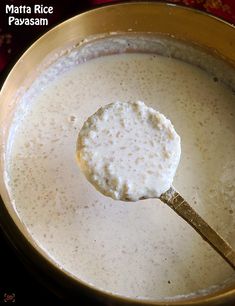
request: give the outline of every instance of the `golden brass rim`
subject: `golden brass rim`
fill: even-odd
[[[44,258],[49,266],[53,266],[56,270],[61,271],[57,264],[53,261],[47,255],[35,242],[27,231],[13,207],[9,195],[6,182],[3,171],[5,162],[4,157],[4,124],[7,120],[10,105],[15,93],[22,84],[40,64],[48,54],[68,43],[74,42],[79,43],[88,36],[113,32],[142,32],[161,33],[165,35],[169,35],[181,40],[207,47],[217,54],[224,58],[235,67],[235,27],[228,23],[210,15],[205,13],[173,4],[164,3],[142,2],[133,2],[129,3],[115,4],[102,7],[83,13],[65,21],[52,29],[40,38],[25,52],[12,69],[5,82],[0,93],[0,142],[1,153],[0,164],[1,173],[0,176],[0,190],[8,215],[17,227],[18,230],[37,253],[39,256]],[[77,279],[67,271],[62,272],[78,285],[87,288],[98,297],[124,304],[139,305],[215,305],[222,302],[227,302],[235,297],[235,288],[219,290],[212,294],[183,300],[173,300],[158,301],[139,299],[134,299],[109,293],[96,288],[82,281]]]

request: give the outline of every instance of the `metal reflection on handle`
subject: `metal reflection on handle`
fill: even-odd
[[[222,256],[224,260],[226,260],[229,265],[235,270],[235,252],[229,244],[214,230],[207,224],[207,222],[202,219],[198,214],[184,199],[172,186],[170,189],[161,195],[160,199],[170,207],[180,216],[196,230],[202,237],[205,240]]]

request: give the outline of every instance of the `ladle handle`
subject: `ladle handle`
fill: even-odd
[[[214,230],[197,214],[194,210],[184,199],[172,186],[168,191],[161,195],[160,199],[170,207],[180,216],[188,223],[213,247],[227,262],[235,271],[235,252],[229,244]]]

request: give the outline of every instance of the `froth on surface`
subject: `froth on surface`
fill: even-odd
[[[109,104],[101,108],[85,122],[79,134],[77,149],[78,163],[88,179],[98,190],[114,199],[123,200],[136,201],[143,198],[151,198],[158,197],[170,188],[180,159],[180,138],[169,120],[162,114],[152,108],[146,106],[143,102],[138,101],[133,103],[121,102],[117,102]]]
[[[182,139],[182,151],[181,160],[174,185],[203,217],[235,247],[234,185],[235,179],[234,175],[235,129],[234,113],[235,97],[232,91],[210,75],[198,68],[175,59],[149,54],[123,54],[103,57],[78,65],[74,64],[60,75],[58,69],[54,79],[45,72],[42,78],[43,91],[39,82],[29,90],[29,95],[23,97],[21,103],[25,98],[27,107],[18,112],[16,118],[16,130],[13,124],[10,136],[11,142],[6,169],[9,185],[10,196],[21,219],[38,245],[45,250],[52,259],[76,277],[103,290],[131,297],[141,297],[158,300],[163,298],[186,294],[218,286],[227,279],[234,278],[234,273],[230,268],[190,227],[165,205],[161,205],[158,200],[148,200],[129,204],[116,202],[98,193],[78,170],[75,154],[77,137],[84,121],[100,107],[117,100],[126,101],[142,100],[171,119]]]

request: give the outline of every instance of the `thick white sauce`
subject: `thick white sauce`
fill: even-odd
[[[181,138],[182,148],[181,160],[174,182],[175,186],[199,213],[235,247],[235,187],[235,164],[234,160],[235,144],[235,97],[232,91],[200,69],[177,60],[154,55],[140,54],[121,54],[95,59],[74,67],[53,80],[44,74],[44,88],[37,91],[37,95],[27,100],[27,107],[18,114],[18,125],[12,135],[12,144],[8,159],[7,170],[11,195],[20,218],[36,241],[58,264],[78,278],[102,289],[126,296],[160,299],[169,296],[187,294],[219,284],[234,275],[234,272],[196,232],[169,208],[156,199],[137,202],[128,204],[123,202],[119,203],[99,193],[89,184],[77,165],[76,156],[76,143],[78,133],[86,119],[102,106],[117,101],[133,101],[142,100],[171,119]]]
[[[121,102],[115,102],[107,105],[101,108],[85,122],[78,136],[77,149],[78,162],[81,168],[90,182],[100,191],[114,199],[136,201],[143,198],[150,198],[159,197],[171,187],[180,158],[181,149],[180,146],[180,138],[170,121],[162,114],[151,108],[146,106],[143,102],[138,101],[133,103]]]

